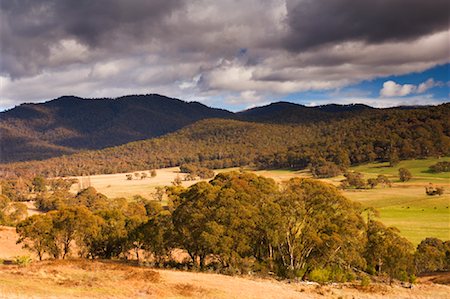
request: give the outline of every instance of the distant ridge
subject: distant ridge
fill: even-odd
[[[336,104],[331,104],[319,106],[308,106],[287,102],[276,102],[268,105],[253,108],[237,113],[238,119],[250,121],[280,123],[289,123],[302,124],[315,121],[327,121],[349,117],[355,112],[359,112],[367,110],[377,110],[367,105],[359,104],[342,105]]]
[[[81,149],[99,149],[163,135],[174,131],[202,119],[211,118],[229,118],[233,116],[231,112],[221,109],[211,108],[197,102],[191,103],[155,94],[148,95],[134,95],[121,97],[114,99],[84,99],[73,96],[64,96],[44,103],[34,104],[24,104],[9,110],[0,113],[0,162],[21,161],[46,158],[63,154],[69,154]]]
[[[77,152],[86,149],[99,149],[160,136],[176,131],[200,120],[213,118],[232,119],[262,123],[287,124],[305,124],[313,122],[324,122],[353,117],[367,111],[377,111],[381,110],[361,104],[342,105],[332,104],[312,107],[286,102],[277,102],[235,113],[222,109],[212,108],[198,102],[188,102],[156,94],[131,95],[114,98],[85,99],[74,96],[63,96],[47,102],[37,104],[27,103],[0,113],[0,163],[43,159]],[[415,109],[420,107],[412,106],[391,109]]]

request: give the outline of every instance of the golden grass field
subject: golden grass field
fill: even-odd
[[[419,278],[420,283],[415,285],[412,289],[406,288],[398,284],[390,285],[373,283],[366,287],[361,287],[358,283],[352,284],[335,284],[322,286],[312,283],[279,281],[267,278],[243,277],[230,276],[208,273],[201,273],[167,270],[160,270],[134,266],[111,261],[71,260],[37,262],[22,268],[17,266],[8,265],[0,265],[0,298],[156,298],[287,298],[437,298],[447,298],[450,293],[450,289],[448,285],[435,284],[431,282],[432,278]]]

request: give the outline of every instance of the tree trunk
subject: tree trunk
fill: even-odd
[[[200,255],[200,270],[203,271],[204,269],[205,264],[205,260],[206,256],[204,255]]]

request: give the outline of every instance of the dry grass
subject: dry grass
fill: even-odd
[[[67,261],[46,261],[32,264],[22,269],[16,266],[0,266],[0,298],[447,298],[450,291],[450,286],[434,284],[435,275],[431,278],[424,277],[418,280],[423,282],[410,289],[403,287],[399,284],[392,286],[377,284],[372,284],[365,288],[349,284],[335,284],[322,286],[315,284],[282,282],[271,279],[266,279],[246,277],[234,277],[221,275],[167,270],[157,270],[110,261],[71,260]]]
[[[10,227],[0,226],[0,259],[11,259],[16,256],[28,255],[32,256],[33,255],[27,250],[21,248],[23,247],[19,244],[15,244],[18,238],[14,227]]]
[[[153,194],[155,193],[155,188],[159,186],[169,186],[175,179],[178,175],[182,180],[186,174],[180,173],[179,167],[173,167],[171,168],[156,169],[157,175],[158,176],[151,178],[149,174],[149,170],[137,171],[139,173],[144,172],[148,174],[148,177],[144,179],[136,179],[133,174],[135,173],[124,173],[101,175],[93,175],[88,178],[84,177],[74,177],[85,182],[85,186],[90,180],[90,185],[94,187],[99,192],[104,194],[110,198],[115,198],[122,197],[130,199],[135,195],[139,195],[149,199],[153,198]],[[87,187],[74,184],[70,190],[75,193],[79,191],[80,187]],[[183,181],[182,184],[187,187],[201,180],[197,180],[195,181]],[[126,175],[128,174],[133,175],[133,180],[127,180]]]

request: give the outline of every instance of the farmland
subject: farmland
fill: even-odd
[[[351,167],[352,171],[362,172],[365,179],[375,177],[380,174],[386,175],[393,183],[392,188],[377,187],[373,189],[351,190],[344,190],[343,194],[351,200],[359,202],[365,207],[374,207],[380,211],[380,220],[387,225],[397,227],[403,235],[416,245],[426,237],[435,237],[445,240],[450,239],[450,173],[428,173],[428,167],[440,161],[450,161],[449,157],[439,159],[433,158],[418,160],[410,160],[402,161],[394,167],[389,167],[388,163],[374,163]],[[95,175],[88,178],[84,176],[84,181],[89,180],[91,185],[100,192],[111,198],[118,197],[124,197],[130,199],[136,194],[147,198],[153,198],[156,186],[168,186],[178,176],[183,179],[184,175],[180,173],[178,167],[157,169],[157,176],[152,178],[139,179],[133,176],[132,180],[126,180],[126,173],[106,175]],[[296,171],[288,170],[249,170],[258,175],[272,178],[279,183],[294,177],[311,177],[310,171],[304,170]],[[430,183],[444,187],[446,192],[441,196],[429,196],[425,194],[425,188]],[[409,182],[400,182],[398,176],[398,169],[403,167],[410,170],[413,176]],[[344,176],[339,176],[322,180],[338,186]],[[226,171],[239,170],[239,168],[229,168],[214,171],[217,173]],[[182,181],[183,186],[189,186],[199,181]],[[77,192],[80,186],[76,184],[72,187],[72,192]],[[136,173],[150,172],[147,170]]]

